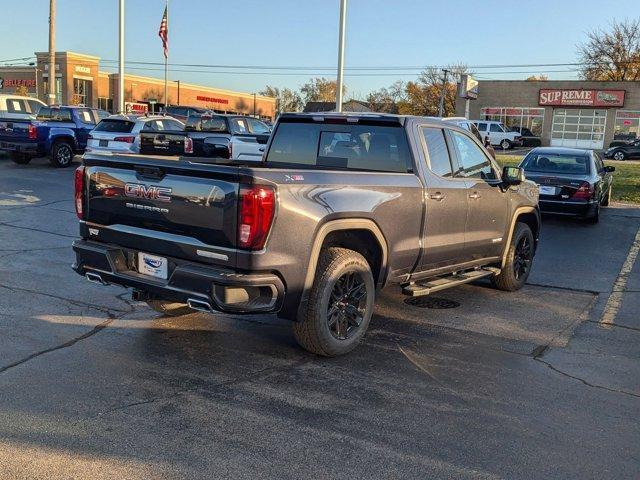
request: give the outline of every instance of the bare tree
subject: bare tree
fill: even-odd
[[[276,99],[276,113],[279,114],[283,112],[297,112],[302,110],[303,104],[302,99],[299,93],[288,88],[280,88],[271,86],[267,86],[260,94],[261,95],[272,97]]]
[[[538,75],[532,75],[526,78],[526,81],[547,81],[549,76],[542,74]]]
[[[422,72],[417,80],[408,82],[405,89],[406,97],[404,101],[399,103],[399,113],[417,115],[437,116],[440,98],[443,86],[443,72],[435,68],[427,68]],[[455,102],[457,90],[457,85],[461,75],[468,72],[466,66],[461,64],[457,64],[447,67],[448,72],[447,81],[445,86],[444,116],[451,116],[455,114]]]
[[[406,99],[406,84],[402,81],[397,81],[389,87],[370,92],[366,98],[366,101],[369,105],[372,111],[384,113],[398,113],[399,109],[399,104]]]
[[[301,87],[300,92],[305,103],[316,101],[331,102],[337,101],[336,100],[337,81],[330,79],[317,77],[311,79]],[[343,84],[343,92],[346,93],[346,88]]]
[[[599,30],[593,30],[587,33],[587,42],[578,45],[578,56],[582,65],[581,74],[586,80],[631,81],[640,80],[640,19],[612,23],[609,31]]]

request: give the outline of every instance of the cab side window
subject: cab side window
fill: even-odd
[[[487,123],[481,122],[477,124],[477,127],[479,131],[484,132],[487,130]]]
[[[468,178],[479,178],[485,180],[497,180],[497,175],[489,159],[478,145],[471,138],[466,135],[456,131],[450,131],[453,141],[461,169],[457,176]]]
[[[430,170],[435,174],[441,177],[453,177],[452,166],[443,130],[439,128],[426,127],[422,127],[421,132],[424,138],[427,150]]]
[[[490,127],[490,132],[499,133],[503,133],[503,129],[497,124],[491,124]]]

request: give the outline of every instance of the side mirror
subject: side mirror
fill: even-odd
[[[504,166],[502,174],[502,183],[508,186],[514,185],[518,185],[525,181],[525,176],[524,171],[522,168],[514,166]]]
[[[604,167],[604,171],[610,173],[615,171],[615,166],[610,166],[608,165]]]

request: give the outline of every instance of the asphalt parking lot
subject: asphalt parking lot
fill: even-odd
[[[73,169],[52,169],[44,159],[22,167],[0,157],[0,478],[279,478],[527,478],[639,478],[640,461],[640,261],[632,262],[640,242],[640,208],[618,205],[605,209],[597,226],[561,218],[545,218],[541,244],[528,285],[518,293],[506,294],[479,282],[437,294],[438,301],[415,306],[393,291],[383,292],[364,345],[348,356],[332,359],[316,358],[297,347],[287,323],[271,317],[209,316],[197,313],[178,319],[163,318],[140,303],[132,302],[126,289],[92,285],[69,269],[73,259],[70,243],[78,231],[72,196]]]

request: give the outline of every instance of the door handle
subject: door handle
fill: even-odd
[[[469,198],[473,199],[477,199],[481,197],[481,196],[478,192],[474,192],[471,194],[469,194]]]
[[[439,192],[435,192],[437,193],[430,194],[429,197],[430,198],[437,201],[441,201],[447,196]]]
[[[262,147],[258,149],[260,151],[258,152],[263,152],[265,151],[265,147]]]

